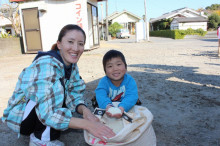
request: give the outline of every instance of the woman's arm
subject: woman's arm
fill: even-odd
[[[82,114],[83,114],[84,119],[76,118],[72,117],[69,124],[69,128],[78,129],[83,129],[88,131],[93,135],[96,137],[100,138],[102,141],[106,141],[106,138],[110,138],[116,135],[115,134],[110,128],[99,122],[98,118],[93,114],[91,112],[86,106],[82,105],[81,104],[78,108],[78,112]]]

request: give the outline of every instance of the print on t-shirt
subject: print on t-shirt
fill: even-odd
[[[114,90],[111,88],[109,88],[109,97],[110,97],[112,101],[121,101],[121,98],[124,97],[125,90],[125,86],[121,86],[118,90]]]

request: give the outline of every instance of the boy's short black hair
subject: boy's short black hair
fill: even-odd
[[[121,59],[125,65],[125,66],[127,70],[127,66],[126,61],[124,56],[120,51],[114,50],[110,50],[104,55],[103,60],[103,66],[105,73],[106,71],[105,66],[106,68],[106,63],[113,58],[117,58],[117,57],[121,58]]]

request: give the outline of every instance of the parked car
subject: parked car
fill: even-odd
[[[116,33],[116,38],[127,38],[125,37],[130,38],[129,30],[127,29],[120,29],[119,32]]]

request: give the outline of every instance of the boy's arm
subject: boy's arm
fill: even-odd
[[[108,81],[106,81],[103,79],[101,79],[98,85],[98,86],[95,91],[96,95],[96,99],[98,103],[99,108],[106,109],[107,105],[112,104],[112,102],[110,98],[108,96],[108,90],[109,86],[107,82]]]
[[[124,109],[124,111],[128,112],[136,103],[138,99],[138,92],[136,83],[134,79],[132,78],[131,77],[125,86],[126,88],[125,95],[122,100],[120,104],[119,103],[119,107],[123,107]]]

